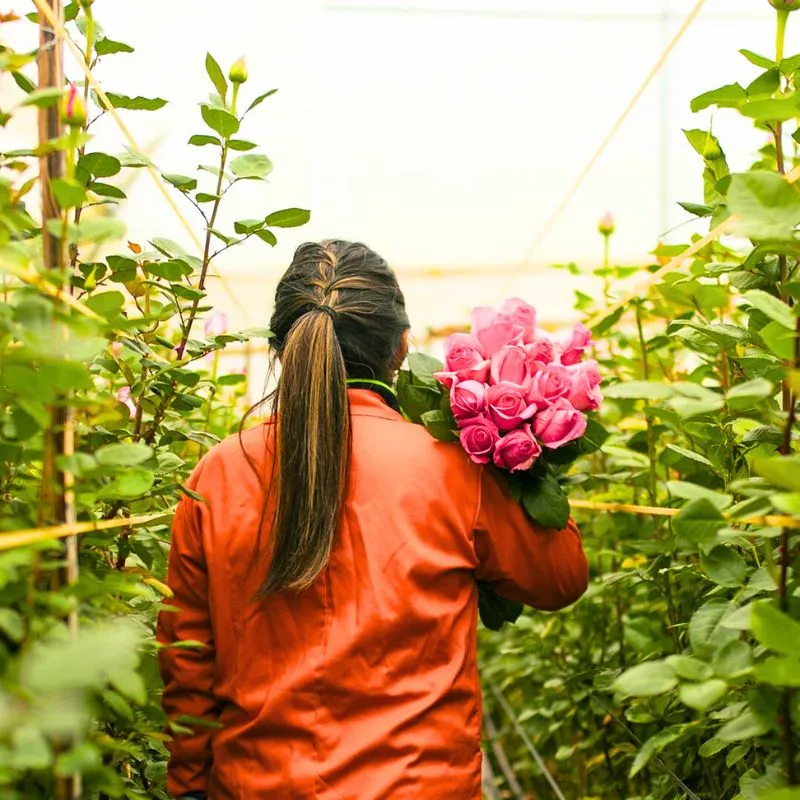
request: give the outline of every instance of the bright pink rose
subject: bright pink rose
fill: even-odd
[[[490,372],[492,382],[496,384],[501,383],[513,384],[527,391],[530,385],[530,370],[527,363],[528,355],[523,347],[516,345],[505,345],[492,356]]]
[[[529,369],[532,374],[540,370],[543,365],[549,364],[554,360],[555,352],[553,341],[543,334],[536,337],[533,342],[524,346],[528,356],[528,363]]]
[[[484,381],[488,378],[489,362],[485,357],[482,346],[472,335],[461,333],[450,335],[445,343],[445,368],[442,372],[436,373],[434,377],[447,388],[451,389],[455,383],[462,381]]]
[[[487,385],[481,381],[467,380],[453,384],[450,393],[450,402],[453,415],[460,423],[469,419],[483,414],[486,406],[486,399]]]
[[[509,433],[497,442],[494,454],[494,463],[497,467],[515,472],[529,469],[541,454],[541,447],[533,435],[530,424],[525,424],[520,428]]]
[[[472,461],[479,464],[485,464],[490,462],[496,444],[500,438],[497,427],[487,417],[481,416],[468,420],[460,433],[460,440],[463,448],[467,453]]]
[[[536,320],[536,312],[535,308],[523,300],[518,298],[510,298],[505,301],[501,307],[501,313],[508,315],[514,323],[522,329],[522,334],[523,342],[530,343],[534,341]]]
[[[577,323],[574,327],[570,338],[562,345],[560,359],[562,364],[568,366],[576,364],[580,361],[583,356],[585,350],[589,348],[593,343],[589,329],[581,323]]]
[[[582,411],[594,410],[598,408],[603,400],[603,396],[599,386],[601,379],[596,360],[586,361],[569,368],[572,384],[568,398],[570,402],[577,410]]]
[[[569,369],[558,364],[550,364],[542,367],[533,377],[527,397],[528,401],[536,406],[540,410],[549,406],[559,399],[568,396],[573,386],[573,379]]]
[[[547,448],[556,449],[583,436],[585,432],[587,424],[585,416],[573,407],[566,398],[561,398],[548,407],[537,414],[534,420],[534,428],[537,439]]]
[[[488,416],[498,427],[502,431],[509,431],[520,426],[527,420],[531,418],[536,411],[536,406],[529,404],[523,392],[519,387],[512,384],[501,383],[489,387],[486,395],[487,409]]]
[[[490,357],[505,345],[520,343],[522,335],[522,327],[514,322],[510,316],[497,312],[493,307],[476,307],[471,314],[472,334],[479,342],[487,356]]]

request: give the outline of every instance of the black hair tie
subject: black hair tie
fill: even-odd
[[[321,312],[329,316],[334,323],[336,319],[336,313],[335,309],[328,305],[318,305],[312,309],[312,311]]]

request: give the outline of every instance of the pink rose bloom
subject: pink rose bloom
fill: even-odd
[[[575,408],[580,411],[596,410],[604,399],[599,386],[601,379],[596,360],[591,360],[568,368],[572,383],[568,399]]]
[[[450,393],[450,402],[452,411],[456,420],[463,423],[471,418],[482,415],[486,406],[486,395],[487,387],[485,383],[472,380],[467,380],[453,384]]]
[[[117,393],[116,397],[118,401],[128,407],[130,420],[136,416],[137,408],[131,397],[131,387],[126,385],[121,388]]]
[[[472,461],[479,464],[485,464],[490,462],[496,444],[500,437],[496,426],[484,416],[469,419],[460,431],[460,440],[463,448],[467,453]]]
[[[547,448],[556,449],[583,436],[586,430],[587,422],[585,416],[573,407],[566,398],[561,398],[537,414],[534,421],[534,429],[537,439]]]
[[[520,343],[522,335],[522,327],[514,322],[510,316],[506,314],[498,313],[493,307],[475,307],[471,315],[472,334],[478,341],[489,358],[505,345]]]
[[[568,368],[557,364],[550,364],[541,368],[532,378],[530,389],[527,396],[528,400],[540,410],[552,405],[557,400],[568,396],[573,386],[573,377]]]
[[[520,428],[509,433],[496,443],[493,461],[497,467],[515,472],[529,469],[541,454],[541,447],[533,435],[530,424],[525,424]]]
[[[536,411],[536,406],[528,403],[524,393],[519,387],[512,384],[501,383],[489,387],[486,395],[487,413],[489,417],[501,431],[509,431],[519,427],[527,420],[531,418]]]
[[[534,341],[535,336],[536,314],[535,308],[520,298],[510,298],[505,301],[501,307],[501,313],[508,315],[511,318],[512,322],[521,328],[523,342],[530,343]]]
[[[524,346],[528,359],[528,363],[529,369],[532,374],[540,370],[543,365],[549,364],[554,360],[555,354],[555,349],[552,341],[546,336],[542,334],[535,338],[533,342]]]
[[[445,369],[433,376],[449,390],[457,382],[470,380],[485,381],[488,375],[489,363],[479,342],[471,334],[457,333],[448,337],[445,343]]]
[[[526,391],[530,385],[530,370],[528,366],[528,354],[522,346],[514,345],[505,345],[492,356],[490,371],[491,379],[494,384],[507,383],[515,385]]]
[[[226,333],[228,330],[228,319],[226,314],[222,312],[215,312],[208,317],[205,322],[204,330],[206,337],[212,337]]]
[[[563,365],[568,366],[576,364],[580,361],[583,356],[585,350],[589,348],[593,343],[589,329],[581,323],[577,323],[574,327],[570,338],[562,345],[561,349],[560,360]]]

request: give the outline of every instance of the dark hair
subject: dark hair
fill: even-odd
[[[273,418],[277,425],[272,472],[262,522],[272,493],[275,499],[269,546],[270,564],[259,594],[263,596],[283,590],[300,591],[310,586],[327,565],[341,518],[350,465],[350,420],[347,390],[347,379],[390,380],[402,359],[401,342],[409,324],[404,299],[394,274],[384,259],[363,244],[331,240],[301,245],[277,287],[271,323],[272,346],[281,366],[277,389],[271,397]]]

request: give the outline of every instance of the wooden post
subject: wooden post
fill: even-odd
[[[51,409],[51,423],[47,438],[48,445],[44,453],[41,514],[47,515],[49,523],[74,523],[76,519],[74,499],[74,480],[71,473],[59,470],[56,464],[57,455],[69,456],[74,454],[74,425],[71,410],[67,404],[61,404]],[[47,273],[57,272],[64,283],[68,282],[66,259],[66,241],[49,230],[47,223],[52,220],[61,221],[62,215],[51,190],[51,180],[63,177],[65,169],[65,154],[61,148],[40,158],[39,182],[41,197],[43,267]],[[40,13],[39,22],[38,83],[40,90],[55,87],[64,88],[63,57],[63,44]],[[61,118],[61,102],[38,110],[38,131],[40,144],[63,136],[64,130]],[[65,540],[66,570],[58,579],[61,583],[74,583],[78,577],[78,553],[77,538],[73,536]],[[54,789],[56,800],[77,800],[81,794],[81,776],[55,778]],[[45,0],[56,19],[63,23],[62,0]],[[78,617],[76,612],[71,612],[67,621],[72,637],[77,635]],[[69,335],[64,327],[62,335]]]

